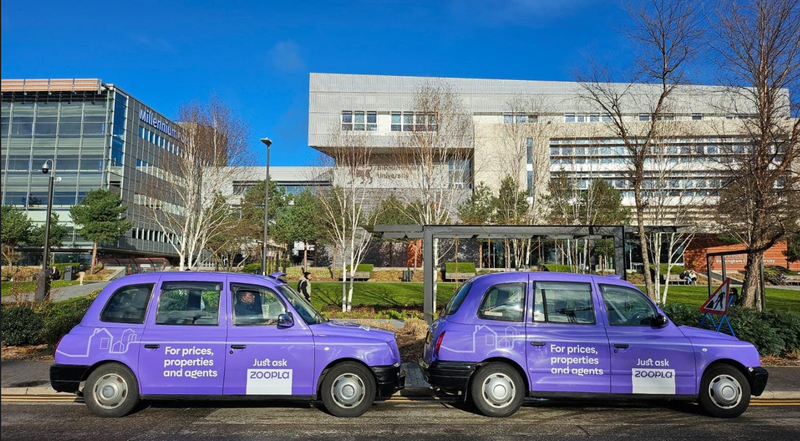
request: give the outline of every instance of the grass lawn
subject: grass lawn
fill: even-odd
[[[707,286],[698,286],[670,285],[667,297],[667,303],[682,303],[690,306],[699,307],[708,297],[708,290]],[[776,309],[800,313],[800,291],[766,287],[767,294],[766,303],[767,309]],[[644,292],[645,286],[639,286]]]
[[[372,306],[380,308],[393,308],[414,307],[423,308],[423,283],[367,282],[355,282],[352,303],[353,307],[364,306]],[[331,305],[341,306],[342,294],[342,282],[312,282],[312,302],[315,307],[320,310],[326,306]],[[438,284],[438,305],[442,305],[449,300],[458,283],[442,282]]]
[[[353,307],[370,306],[378,308],[395,308],[414,307],[421,308],[423,304],[423,283],[375,282],[354,282]],[[312,282],[312,304],[320,310],[329,305],[341,305],[342,289],[340,282]],[[697,286],[670,285],[668,296],[668,303],[677,302],[698,307],[707,299],[707,286]],[[800,291],[771,288],[767,288],[767,308],[786,310],[800,313]],[[449,300],[458,284],[441,282],[438,285],[437,308]]]
[[[31,293],[35,291],[35,284],[34,280],[29,282],[0,282],[0,290],[2,293],[2,297],[18,294],[27,293]],[[51,288],[59,288],[67,286],[77,285],[80,281],[70,281],[58,280],[51,283]]]

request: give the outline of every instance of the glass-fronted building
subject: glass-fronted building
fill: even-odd
[[[59,222],[66,224],[70,232],[60,248],[54,250],[58,259],[71,258],[62,255],[89,252],[92,244],[76,233],[69,214],[70,206],[79,203],[92,189],[105,188],[118,193],[127,207],[127,219],[134,221],[134,227],[115,243],[99,244],[99,254],[108,257],[135,257],[154,256],[170,258],[176,256],[168,238],[151,219],[152,201],[143,189],[159,179],[168,179],[168,173],[159,165],[169,156],[180,152],[177,125],[112,84],[107,84],[98,79],[36,80],[4,80],[2,84],[2,162],[0,166],[2,181],[2,204],[15,206],[24,210],[35,223],[44,223],[48,196],[48,176],[41,172],[44,162],[52,159],[57,179],[54,186],[53,211],[59,215]],[[29,259],[35,259],[37,253],[31,253]]]

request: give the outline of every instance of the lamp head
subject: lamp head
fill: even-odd
[[[261,139],[262,144],[263,142],[268,148],[271,146],[272,142],[270,138],[265,138],[267,137]]]
[[[44,174],[48,174],[50,171],[49,161],[46,161],[42,166],[42,173]]]

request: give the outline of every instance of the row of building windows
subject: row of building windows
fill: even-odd
[[[435,113],[415,112],[407,112],[393,111],[391,114],[391,131],[395,132],[418,131],[437,131],[437,116]]]
[[[503,120],[504,124],[521,123],[538,123],[538,115],[527,114],[521,113],[505,113],[503,116]]]
[[[377,131],[377,111],[342,111],[341,117],[342,127],[343,130],[367,131]]]
[[[159,167],[157,167],[141,159],[137,158],[136,163],[136,167],[137,171],[150,175],[170,183],[173,184],[182,186],[184,181],[176,175]]]
[[[134,193],[134,204],[145,207],[166,212],[167,213],[178,216],[185,214],[185,210],[181,207],[177,205],[163,200],[139,193]]]
[[[180,155],[181,150],[180,146],[163,136],[140,125],[139,124],[138,131],[139,137],[157,146],[170,152],[171,153]]]
[[[134,239],[156,242],[167,243],[172,243],[179,244],[179,240],[177,236],[171,233],[165,233],[161,231],[141,228],[133,228],[131,231],[131,237]]]

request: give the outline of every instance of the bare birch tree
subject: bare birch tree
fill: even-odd
[[[691,173],[693,165],[691,161],[699,160],[695,150],[684,151],[692,147],[665,143],[652,146],[649,166],[643,192],[647,208],[646,214],[653,231],[648,234],[649,250],[655,270],[655,290],[657,294],[657,301],[662,304],[666,303],[670,281],[669,277],[676,261],[693,240],[703,220],[696,212],[698,206],[705,198],[698,197],[694,190],[696,179],[685,179],[695,177]],[[661,287],[661,256],[665,251],[667,257],[665,283]],[[682,124],[675,123],[664,129],[675,136],[683,132]],[[678,227],[673,229],[663,227]]]
[[[249,130],[245,122],[234,115],[230,108],[213,95],[207,103],[193,102],[180,107],[178,118],[178,132],[180,140],[172,155],[167,155],[161,164],[148,164],[136,165],[150,175],[146,194],[137,195],[137,203],[149,207],[150,219],[158,225],[163,236],[162,240],[170,244],[179,256],[179,269],[192,268],[198,264],[209,240],[224,231],[231,220],[231,206],[220,197],[225,184],[236,176],[240,167],[249,164],[251,155],[247,145]]]
[[[342,312],[351,311],[355,273],[373,236],[362,227],[373,223],[370,218],[372,214],[369,205],[369,190],[365,185],[365,181],[371,174],[373,149],[367,134],[360,132],[337,129],[325,153],[333,163],[334,177],[334,187],[325,194],[321,194],[319,199],[323,210],[325,233],[341,256],[342,294]],[[350,281],[348,290],[348,277]]]
[[[398,134],[395,161],[404,174],[408,188],[399,194],[409,218],[421,225],[432,225],[447,223],[455,213],[460,202],[468,196],[474,140],[474,131],[472,117],[459,96],[447,82],[438,81],[423,84],[415,93],[410,103],[410,111],[402,113],[402,131]],[[437,268],[439,263],[439,241],[434,239],[434,262],[430,262],[431,268]],[[436,302],[436,285],[434,285],[434,310]]]
[[[647,202],[641,189],[645,180],[645,161],[651,154],[650,149],[665,134],[662,128],[665,118],[674,111],[671,106],[670,98],[678,85],[685,83],[687,67],[696,52],[701,32],[698,22],[697,3],[690,0],[650,0],[640,7],[632,7],[630,13],[635,23],[628,35],[638,50],[637,68],[626,85],[612,84],[612,77],[607,70],[595,66],[589,74],[580,78],[584,98],[610,116],[609,128],[623,141],[628,154],[629,169],[627,178],[633,188],[635,204],[635,214],[644,267],[646,290],[649,298],[657,299],[653,283],[649,275],[650,263],[645,225],[645,213]],[[634,116],[645,105],[648,109],[646,122],[638,122]],[[635,85],[639,82],[654,83],[653,85]]]
[[[796,167],[800,152],[800,122],[797,102],[792,104],[788,90],[797,91],[800,84],[800,0],[726,0],[719,5],[714,19],[712,44],[723,82],[741,106],[736,122],[745,130],[746,144],[734,146],[732,151],[724,153],[724,165],[729,171],[719,208],[728,225],[739,231],[745,240],[747,259],[741,300],[745,306],[762,308],[764,301],[763,292],[760,288],[760,269],[765,251],[792,232],[798,230],[800,176]]]

